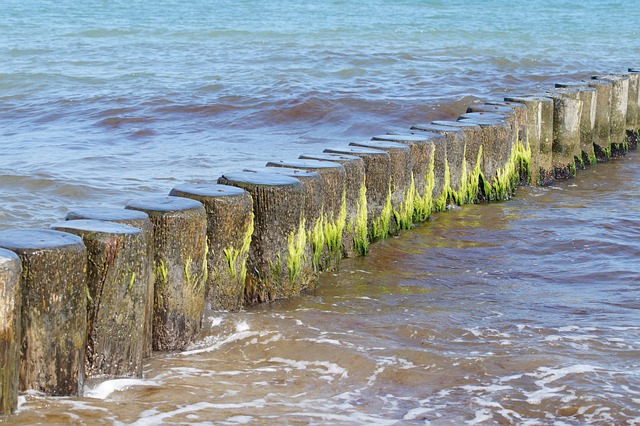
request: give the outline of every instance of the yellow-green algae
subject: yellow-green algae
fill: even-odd
[[[325,244],[324,229],[324,213],[322,212],[318,218],[317,218],[313,227],[308,233],[307,237],[310,242],[312,251],[312,266],[315,271],[318,271],[322,269],[322,255],[324,248]]]
[[[254,231],[254,213],[251,211],[250,216],[249,225],[243,237],[242,245],[239,250],[233,247],[229,247],[222,250],[227,260],[230,274],[234,280],[239,281],[244,287],[247,273],[247,255],[249,251],[253,233]]]
[[[401,204],[398,210],[394,209],[393,213],[399,230],[403,230],[410,229],[413,225],[413,220],[415,207],[416,191],[413,173],[411,173],[411,179],[410,184],[405,193],[404,201]]]
[[[435,152],[435,146],[432,147],[429,164],[425,179],[424,195],[421,196],[417,191],[415,192],[414,207],[414,221],[418,223],[428,220],[433,210],[433,191],[435,187],[435,160],[434,156]]]
[[[386,238],[390,233],[390,229],[392,213],[393,212],[391,200],[391,183],[389,183],[387,196],[385,204],[379,217],[374,219],[372,222],[372,227],[370,237],[370,241],[374,241]]]
[[[452,196],[450,172],[450,168],[448,158],[445,162],[445,170],[443,186],[442,191],[440,197],[433,202],[433,210],[436,212],[441,212],[445,211],[449,201],[451,200]]]
[[[287,250],[288,254],[287,259],[287,267],[289,274],[289,282],[293,285],[299,277],[302,270],[302,266],[305,260],[306,260],[305,249],[307,241],[307,237],[305,229],[305,218],[301,216],[297,232],[293,231],[289,234],[288,239]]]
[[[357,206],[356,219],[354,229],[354,249],[359,255],[364,256],[368,253],[369,242],[368,233],[368,224],[367,226],[368,218],[366,192],[366,184],[364,181],[360,188],[359,194],[359,198],[357,202]]]
[[[342,240],[344,231],[346,227],[347,214],[346,205],[346,192],[343,191],[340,211],[337,218],[333,221],[325,217],[324,226],[324,234],[325,244],[328,250],[329,256],[329,263],[328,268],[331,268],[331,261],[336,269],[342,256]]]

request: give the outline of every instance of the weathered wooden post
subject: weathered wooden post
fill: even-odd
[[[273,168],[292,168],[316,172],[320,175],[323,181],[324,220],[322,225],[324,237],[324,243],[327,249],[330,261],[325,264],[325,269],[336,269],[342,256],[342,240],[347,230],[347,221],[345,183],[345,169],[340,163],[314,160],[295,159],[286,161],[268,162],[266,167]],[[319,231],[314,245],[320,245]]]
[[[554,174],[555,179],[561,179],[574,177],[579,163],[578,155],[581,159],[580,138],[580,121],[582,112],[583,104],[577,95],[570,94],[566,91],[558,90],[548,92],[547,95],[554,100],[554,133],[553,152]]]
[[[419,124],[411,126],[410,130],[416,134],[421,135],[425,132],[438,134],[442,136],[442,140],[434,140],[435,151],[434,154],[434,177],[435,185],[433,193],[433,211],[444,211],[449,203],[458,203],[457,195],[462,181],[464,152],[464,133],[458,128],[431,123],[429,124]]]
[[[312,275],[321,270],[330,269],[332,259],[336,264],[341,257],[338,249],[332,258],[329,254],[329,249],[325,243],[325,232],[326,216],[324,212],[324,183],[321,175],[313,171],[282,167],[268,167],[252,167],[243,170],[247,172],[277,174],[294,178],[300,181],[303,187],[304,201],[303,214],[307,236],[307,242],[301,268],[303,275]]]
[[[630,149],[636,149],[638,145],[640,125],[640,68],[628,68],[629,84],[629,94],[627,114],[627,128],[626,126],[627,139]]]
[[[225,174],[218,179],[218,183],[242,188],[250,194],[253,201],[254,223],[254,231],[247,260],[248,273],[245,294],[245,301],[250,304],[297,296],[304,289],[312,287],[317,279],[316,275],[304,274],[302,269],[307,238],[303,213],[304,205],[304,192],[302,183],[298,179],[274,173],[235,172]]]
[[[389,181],[390,183],[391,173],[390,157],[388,153],[380,150],[361,147],[350,146],[343,148],[330,148],[323,151],[327,153],[353,155],[362,158],[365,166],[367,211],[369,234],[369,240],[372,241],[379,239],[386,238],[390,232],[392,212]]]
[[[632,68],[628,68],[629,74],[629,98],[627,114],[627,141],[628,139],[630,149],[636,149],[640,140],[640,68],[630,67]]]
[[[127,204],[126,209],[142,211],[148,214],[153,226],[153,245],[155,278],[153,326],[153,349],[160,351],[184,350],[200,330],[205,303],[205,293],[207,274],[206,214],[201,203],[191,199],[169,196],[156,196],[134,200]]]
[[[143,355],[145,358],[150,356],[152,352],[152,326],[154,299],[153,248],[153,227],[148,215],[141,211],[120,208],[98,207],[92,208],[78,208],[71,211],[65,217],[66,220],[76,220],[80,219],[97,220],[113,222],[131,226],[140,229],[144,233],[148,248],[147,256],[148,260],[145,264],[145,269],[138,278],[139,281],[143,277],[149,277],[147,300],[144,306],[146,307],[144,326],[142,330],[142,334],[145,341],[143,347]]]
[[[629,76],[620,74],[593,76],[592,78],[596,80],[602,80],[612,82],[611,99],[610,126],[611,134],[611,157],[621,157],[627,154],[628,148],[626,141],[626,133],[627,113],[629,93]]]
[[[376,149],[389,153],[390,169],[391,174],[389,183],[391,194],[391,203],[393,214],[391,226],[391,232],[396,233],[402,229],[409,229],[413,224],[413,208],[414,194],[410,188],[411,184],[411,171],[413,164],[410,150],[407,145],[393,142],[370,140],[372,141],[354,142],[350,143],[350,146]]]
[[[463,190],[459,193],[461,203],[473,203],[477,202],[479,198],[484,198],[481,196],[480,189],[486,180],[483,159],[483,147],[482,128],[478,125],[474,123],[465,121],[455,121],[439,120],[431,123],[434,125],[444,127],[450,127],[461,130],[464,136],[464,150],[463,157],[465,161],[461,184]]]
[[[0,249],[0,416],[12,413],[17,407],[19,384],[20,350],[21,342],[21,316],[22,296],[21,275],[22,267],[19,257],[14,253],[8,250]]]
[[[86,340],[87,287],[86,283],[87,253],[81,238],[71,234],[51,230],[19,229],[0,232],[0,246],[18,254],[22,263],[22,293],[20,391],[33,390],[52,396],[81,396],[84,383],[84,360]]]
[[[238,187],[214,184],[183,184],[172,189],[169,195],[193,199],[203,204],[207,217],[207,264],[208,270],[205,295],[209,310],[221,310],[236,311],[243,307],[246,275],[247,268],[246,263],[253,231],[253,203],[249,193]]]
[[[71,220],[51,225],[52,229],[77,235],[82,238],[87,250],[88,259],[87,270],[88,299],[87,320],[87,346],[85,356],[85,373],[87,377],[105,376],[110,377],[142,376],[144,346],[148,339],[141,331],[146,329],[146,318],[149,288],[151,281],[149,264],[151,260],[148,255],[149,244],[142,230],[126,225],[112,222],[95,220]]]
[[[412,160],[412,176],[415,187],[413,206],[414,213],[413,222],[422,222],[427,220],[431,214],[433,209],[433,196],[435,184],[435,160],[436,144],[446,148],[446,141],[443,135],[432,132],[423,131],[418,134],[401,135],[391,134],[374,136],[372,140],[386,141],[404,144],[409,147]]]
[[[483,162],[487,181],[483,183],[481,190],[484,196],[489,201],[510,199],[517,183],[518,177],[512,155],[515,127],[515,116],[495,113],[479,112],[464,113],[457,120],[477,124],[483,129]]]
[[[580,82],[570,82],[568,83],[556,83],[556,90],[565,90],[562,93],[575,97],[583,102],[582,111],[580,121],[580,145],[579,166],[582,170],[587,165],[592,165],[596,163],[597,159],[593,145],[595,121],[597,102],[596,98],[597,94],[596,89],[589,87],[585,84]]]
[[[304,154],[299,157],[300,159],[324,161],[334,162],[342,165],[345,171],[345,183],[347,232],[344,233],[342,243],[342,251],[343,257],[352,257],[356,255],[365,255],[368,250],[367,214],[365,176],[365,167],[362,158],[352,155],[321,153],[319,154]]]
[[[610,81],[593,79],[591,80],[586,80],[585,83],[596,90],[596,113],[595,117],[593,138],[594,150],[596,155],[597,161],[601,162],[608,161],[611,157],[611,123],[610,119],[612,104],[612,84]]]

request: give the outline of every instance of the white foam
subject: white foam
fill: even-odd
[[[310,370],[325,374],[321,378],[328,378],[333,381],[334,377],[325,376],[327,375],[340,376],[340,378],[348,378],[348,371],[334,363],[323,361],[299,361],[277,357],[269,359],[270,362],[284,364],[298,370]]]
[[[159,383],[153,381],[141,379],[114,379],[112,380],[108,380],[101,383],[94,388],[90,389],[85,389],[84,396],[86,397],[104,400],[114,392],[116,391],[123,390],[136,386],[159,386]]]
[[[240,340],[247,339],[254,336],[262,336],[268,333],[263,333],[247,331],[238,331],[240,332],[231,335],[222,340],[216,341],[212,344],[208,346],[203,348],[190,350],[181,352],[181,355],[190,355],[202,353],[211,352],[216,350],[227,344]]]
[[[238,322],[236,325],[236,331],[239,333],[247,331],[251,328],[250,327],[249,323],[245,320],[244,321]]]

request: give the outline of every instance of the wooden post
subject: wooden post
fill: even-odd
[[[366,184],[366,196],[369,237],[369,241],[386,238],[390,232],[392,212],[390,190],[389,183],[391,175],[391,166],[389,154],[384,151],[375,149],[360,147],[350,146],[343,148],[332,148],[323,150],[327,153],[353,155],[360,157],[363,161],[365,166]]]
[[[154,295],[153,336],[153,349],[159,351],[175,351],[185,349],[200,330],[205,302],[205,293],[207,274],[206,214],[201,203],[187,198],[155,196],[134,200],[127,204],[126,209],[142,211],[148,214],[153,226],[154,239],[153,244],[155,280]]]
[[[597,80],[594,79],[585,81],[586,84],[596,90],[596,112],[594,126],[593,141],[596,157],[599,162],[609,161],[611,157],[611,120],[610,122],[612,103],[612,82],[605,80]]]
[[[271,173],[237,172],[225,174],[218,179],[218,183],[243,188],[251,195],[253,201],[254,223],[254,231],[247,260],[248,272],[245,301],[250,304],[297,296],[301,290],[312,286],[318,276],[305,274],[302,267],[307,238],[303,213],[304,203],[304,192],[302,183],[297,179],[287,176]]]
[[[342,253],[343,257],[352,257],[366,254],[368,247],[367,222],[366,196],[365,177],[365,168],[364,161],[359,157],[351,155],[339,154],[319,153],[321,154],[305,154],[298,157],[301,159],[333,162],[342,165],[345,171],[346,218],[347,228],[343,236],[342,245]],[[361,193],[364,193],[364,205],[362,204]]]
[[[569,83],[556,83],[556,90],[561,89],[569,96],[575,97],[583,102],[582,111],[580,121],[580,152],[576,154],[579,161],[578,167],[583,170],[586,165],[594,165],[597,161],[593,143],[594,135],[595,119],[597,103],[597,90],[582,83],[571,82]]]
[[[148,247],[147,252],[148,260],[145,264],[144,270],[138,279],[142,279],[142,277],[149,277],[148,289],[144,326],[142,330],[142,334],[145,340],[143,348],[143,355],[145,358],[150,356],[152,352],[152,329],[154,298],[153,250],[153,227],[148,215],[141,211],[119,208],[97,207],[95,208],[80,208],[70,211],[66,216],[66,220],[88,219],[114,222],[134,227],[143,231]]]
[[[629,94],[629,76],[621,74],[613,74],[609,75],[593,76],[592,78],[596,80],[602,80],[612,82],[611,99],[610,126],[611,134],[611,157],[623,157],[629,149],[626,143],[626,132],[627,114]]]
[[[21,275],[22,267],[19,257],[14,253],[8,250],[0,249],[0,417],[7,414],[11,414],[17,407],[19,382],[20,353],[21,337],[21,314],[22,298]]]
[[[51,230],[19,229],[0,232],[0,246],[18,254],[22,263],[22,315],[20,381],[20,391],[35,390],[51,396],[81,396],[84,383],[84,362],[86,339],[87,287],[86,283],[87,253],[81,238],[71,234]]]
[[[249,193],[240,188],[225,185],[209,184],[183,184],[172,189],[169,195],[193,199],[203,204],[207,217],[207,237],[208,245],[207,258],[208,276],[206,284],[206,299],[209,309],[220,310],[237,311],[243,307],[247,266],[246,263],[253,231],[253,203]]]
[[[87,271],[87,282],[89,293],[87,315],[87,347],[85,357],[85,372],[87,377],[125,377],[129,376],[142,377],[144,346],[148,339],[141,331],[145,329],[149,287],[151,283],[148,250],[148,242],[142,230],[130,226],[112,222],[95,220],[72,220],[53,224],[50,228],[77,235],[82,238],[87,249],[88,260]]]

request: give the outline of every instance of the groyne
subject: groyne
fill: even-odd
[[[19,229],[0,232],[0,415],[16,410],[19,391],[36,390],[47,395],[81,395],[86,377],[140,377],[143,359],[155,351],[172,351],[185,349],[198,333],[206,310],[238,310],[246,305],[296,296],[315,286],[320,273],[337,268],[341,258],[366,255],[370,244],[412,227],[452,205],[509,200],[519,185],[547,185],[559,179],[570,179],[583,168],[618,157],[637,147],[640,124],[639,69],[630,69],[626,74],[600,75],[582,82],[562,82],[542,93],[525,93],[470,106],[468,112],[454,119],[428,123],[409,123],[406,133],[381,135],[317,153],[303,153],[300,158],[268,163],[262,168],[225,173],[212,183],[178,185],[166,196],[133,200],[123,209],[78,209],[48,229]]]

